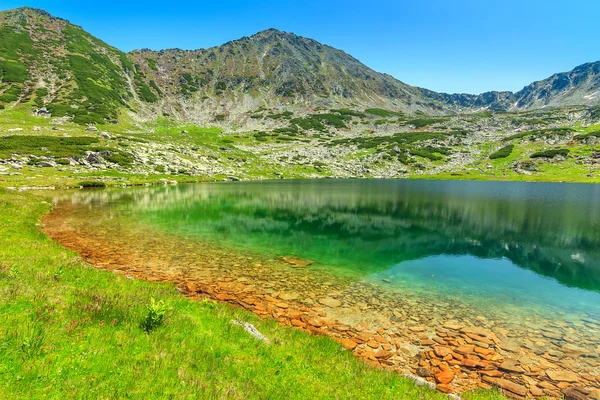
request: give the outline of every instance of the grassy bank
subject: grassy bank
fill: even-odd
[[[262,321],[252,314],[221,304],[192,301],[180,295],[171,285],[129,280],[125,277],[94,269],[74,254],[48,239],[39,229],[39,218],[52,207],[46,198],[30,193],[17,193],[0,190],[0,398],[269,398],[442,399],[446,396],[417,386],[393,373],[377,370],[365,365],[331,339],[311,336],[268,320]],[[147,334],[141,326],[152,298],[164,303],[168,311],[163,324]],[[265,346],[231,323],[232,319],[249,321],[274,342]],[[492,392],[466,394],[466,399],[501,399],[500,394]]]

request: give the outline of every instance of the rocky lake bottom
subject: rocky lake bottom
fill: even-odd
[[[210,298],[247,309],[263,317],[316,334],[330,335],[367,363],[434,383],[446,394],[496,386],[515,399],[547,395],[553,398],[600,399],[600,293],[594,289],[597,268],[594,241],[595,212],[580,218],[567,206],[568,224],[546,198],[546,210],[528,194],[511,196],[521,205],[528,204],[537,212],[514,211],[517,203],[511,203],[510,186],[501,187],[499,192],[510,200],[489,198],[489,187],[474,195],[472,185],[444,191],[445,195],[428,193],[432,186],[379,188],[358,183],[341,183],[331,192],[320,185],[299,190],[280,186],[192,185],[188,187],[68,193],[57,198],[54,210],[43,219],[44,231],[59,243],[80,253],[91,265],[133,278],[172,283],[189,298]],[[562,221],[564,235],[556,235],[543,213]],[[493,220],[469,226],[469,214]],[[398,194],[389,204],[390,191],[413,192],[408,200]],[[502,241],[492,236],[500,220],[507,230],[501,230]],[[375,236],[376,226],[393,233]],[[249,204],[268,204],[271,213]],[[481,201],[462,202],[462,194]],[[288,232],[284,222],[293,224],[294,235]],[[354,261],[360,266],[351,268],[341,267]],[[314,226],[313,213],[323,219]],[[526,238],[516,245],[513,237]],[[228,221],[229,229],[223,229],[222,221]],[[408,257],[388,256],[402,252]],[[303,215],[302,222],[290,215]],[[465,240],[463,226],[470,232]],[[438,225],[439,219],[451,223]],[[522,234],[526,226],[530,236]],[[582,268],[590,261],[592,268]]]

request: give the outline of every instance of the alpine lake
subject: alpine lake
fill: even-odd
[[[78,252],[94,266],[139,279],[173,283],[186,296],[227,302],[302,330],[331,336],[368,363],[434,382],[443,392],[456,393],[474,388],[498,386],[510,397],[523,398],[542,396],[559,397],[564,393],[585,398],[600,396],[600,186],[579,184],[386,180],[304,180],[221,183],[63,192],[56,195],[54,210],[43,219],[44,231],[55,240]]]

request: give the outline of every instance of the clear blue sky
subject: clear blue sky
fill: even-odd
[[[556,72],[566,71],[585,62],[600,60],[600,0],[446,0],[316,1],[214,0],[210,1],[96,0],[59,1],[45,0],[1,0],[0,10],[26,5],[41,8],[81,26],[108,43],[125,51],[145,47],[153,49],[174,48],[193,49],[214,46],[271,27],[309,37],[347,52],[375,70],[388,73],[407,83],[438,91],[476,93],[491,90],[518,90],[535,80],[543,79]]]

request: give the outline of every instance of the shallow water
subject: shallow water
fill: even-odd
[[[374,329],[390,320],[406,326],[421,324],[433,330],[449,320],[494,329],[530,348],[543,348],[547,339],[557,348],[576,342],[580,352],[600,353],[600,186],[572,184],[406,181],[340,181],[320,180],[187,185],[68,193],[58,196],[51,231],[71,234],[72,247],[95,254],[95,260],[109,259],[115,265],[139,262],[157,273],[179,274],[175,282],[193,277],[205,279],[242,279],[276,294],[293,293],[290,297],[310,307],[323,297],[339,298],[344,306],[326,312],[349,325],[368,324]],[[565,369],[600,375],[597,357],[564,363]],[[278,259],[283,256],[292,256],[315,262],[305,269],[292,268]]]

